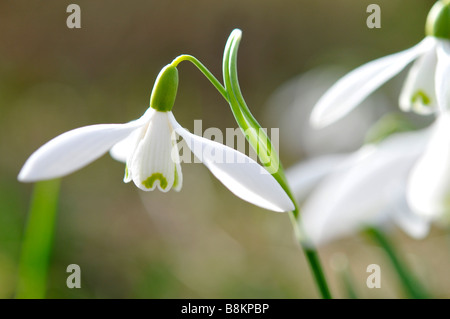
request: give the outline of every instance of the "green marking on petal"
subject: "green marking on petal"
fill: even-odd
[[[127,164],[125,167],[125,179],[128,179],[129,177],[129,172]]]
[[[411,99],[412,103],[417,103],[420,99],[422,103],[424,105],[429,105],[431,102],[431,100],[429,96],[422,90],[417,90],[413,95]]]
[[[165,189],[166,188],[168,184],[166,179],[162,173],[154,173],[144,181],[142,183],[145,187],[149,189],[153,187],[154,182],[157,180],[159,180],[161,189]]]
[[[173,187],[176,188],[179,182],[179,178],[178,173],[175,165],[174,174],[174,182]]]

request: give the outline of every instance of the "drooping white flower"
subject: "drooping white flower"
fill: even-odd
[[[435,126],[423,154],[414,165],[410,173],[406,191],[408,205],[415,213],[428,218],[439,218],[450,212],[450,140],[449,136],[450,110],[450,0],[439,0],[433,7],[428,15],[426,29],[426,38],[417,45],[407,50],[372,61],[354,70],[342,78],[323,95],[316,105],[311,116],[311,123],[317,127],[323,127],[335,121],[349,112],[371,93],[385,82],[398,73],[412,61],[416,60],[408,75],[400,95],[400,108],[405,111],[412,110],[420,114],[427,114],[434,113],[437,117]]]
[[[45,144],[30,156],[19,173],[18,180],[25,182],[31,182],[65,176],[85,166],[110,151],[112,157],[126,164],[124,182],[133,181],[136,186],[145,191],[150,191],[156,188],[164,192],[172,189],[179,191],[182,186],[182,175],[175,133],[182,137],[196,157],[235,195],[255,205],[271,210],[280,212],[293,210],[294,206],[287,194],[273,177],[256,162],[247,156],[227,146],[190,133],[176,121],[171,111],[175,99],[178,83],[178,73],[175,67],[168,65],[160,72],[153,89],[149,109],[137,120],[124,124],[104,124],[87,126],[64,133]]]
[[[319,245],[373,226],[396,224],[414,238],[423,238],[428,232],[430,220],[417,214],[409,208],[406,198],[406,191],[408,183],[408,177],[413,166],[424,150],[430,135],[430,129],[420,131],[394,134],[378,144],[371,144],[364,146],[353,154],[324,156],[302,163],[290,169],[286,172],[289,183],[297,199],[304,202],[301,209],[305,231],[314,243]]]
[[[400,108],[405,111],[411,110],[421,114],[429,114],[443,108],[438,102],[439,97],[448,96],[449,87],[445,84],[450,76],[447,68],[450,58],[448,54],[438,52],[448,52],[450,44],[450,32],[449,27],[450,3],[446,0],[437,2],[431,10],[427,20],[427,36],[418,44],[407,50],[380,58],[363,65],[347,74],[332,86],[321,98],[317,103],[311,115],[311,123],[316,127],[324,127],[344,116],[354,108],[375,90],[402,70],[415,59],[414,65],[410,70],[399,98]]]

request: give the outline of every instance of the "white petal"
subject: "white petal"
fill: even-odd
[[[446,40],[440,39],[438,43],[437,50],[437,54],[438,60],[436,70],[436,77],[435,81],[436,87],[436,93],[439,107],[442,112],[450,111],[450,41]]]
[[[425,152],[422,157],[418,160],[412,171],[410,176],[407,194],[408,203],[415,212],[420,215],[432,218],[437,218],[450,211],[450,115],[448,111],[439,116],[436,123]]]
[[[141,133],[140,130],[135,130],[125,138],[114,145],[110,150],[110,154],[112,158],[116,160],[121,162],[126,163],[127,161],[128,156],[133,152],[136,145],[136,142],[138,138],[140,133]]]
[[[396,204],[391,208],[395,211],[392,215],[393,221],[404,231],[410,236],[416,239],[421,239],[425,238],[428,234],[430,229],[430,220],[421,216],[419,216],[412,211],[407,203],[405,194],[404,189],[401,195],[398,199]]]
[[[61,177],[69,174],[85,166],[103,155],[116,143],[127,136],[134,130],[142,126],[143,122],[139,120],[125,124],[101,124],[88,126],[72,130],[56,137],[42,146],[29,157],[19,174],[18,179],[23,182],[31,182]]]
[[[135,130],[125,138],[121,140],[117,143],[110,149],[110,153],[111,157],[118,161],[129,164],[127,161],[134,151],[140,138],[139,134],[142,134],[141,130]],[[137,120],[143,125],[147,124],[157,111],[154,109],[149,107],[143,115],[142,117]]]
[[[311,124],[316,127],[324,127],[334,122],[348,113],[361,102],[371,93],[407,66],[410,62],[429,49],[435,43],[431,37],[427,37],[417,45],[407,50],[383,57],[365,64],[349,73],[341,79],[325,93],[315,106],[311,115]]]
[[[377,225],[386,221],[390,208],[399,196],[404,196],[404,190],[409,171],[414,162],[419,156],[425,146],[427,137],[426,132],[405,133],[394,135],[368,151],[364,147],[354,155],[360,160],[350,159],[350,165],[344,165],[322,182],[307,200],[302,208],[304,228],[314,243],[321,244],[336,238],[354,233],[367,226]],[[357,156],[360,152],[365,153],[364,156]]]
[[[437,102],[435,86],[435,77],[437,58],[435,47],[424,54],[415,62],[410,70],[406,79],[399,98],[399,102],[400,108],[404,111],[408,111],[412,110],[417,113],[426,115],[432,113],[437,110]]]
[[[186,142],[188,146],[194,154],[213,174],[220,181],[233,193],[240,198],[260,207],[274,211],[280,212],[291,211],[294,209],[294,205],[286,193],[274,178],[261,166],[256,162],[247,156],[231,148],[219,143],[191,134],[177,123],[172,114],[170,114],[172,124],[175,130]]]
[[[136,186],[143,190],[148,191],[154,190],[156,187],[163,192],[169,191],[175,183],[176,179],[181,177],[181,170],[176,171],[177,167],[172,158],[172,149],[174,145],[172,130],[168,117],[168,112],[160,112],[156,111],[146,126],[142,127],[140,139],[130,159],[128,167],[128,172]]]
[[[330,173],[344,161],[349,157],[349,155],[339,154],[327,155],[322,156],[302,162],[286,170],[286,177],[293,193],[296,199],[300,201],[304,199],[307,195],[324,177]]]

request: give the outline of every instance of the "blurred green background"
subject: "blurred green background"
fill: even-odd
[[[348,70],[374,58],[408,48],[422,39],[425,19],[433,0],[295,0],[273,1],[269,0],[113,1],[32,1],[0,1],[0,298],[10,298],[14,295],[20,246],[33,185],[17,183],[17,174],[28,156],[42,144],[61,133],[80,126],[99,123],[121,123],[137,118],[146,110],[153,83],[160,69],[179,54],[191,54],[198,58],[220,79],[223,48],[231,29],[240,28],[243,34],[239,55],[240,84],[250,108],[265,128],[275,126],[270,117],[263,117],[264,107],[271,94],[286,81],[319,65],[338,64]],[[107,155],[87,167],[63,179],[54,247],[50,266],[48,298],[314,298],[319,297],[303,254],[294,240],[288,215],[265,211],[240,200],[227,191],[202,164],[183,164],[184,186],[180,193],[142,192],[132,185],[122,183],[124,167]],[[320,253],[335,297],[347,297],[331,265],[336,253],[347,255],[356,288],[360,296],[368,298],[395,298],[404,297],[396,277],[381,250],[360,236],[341,240],[321,248]],[[194,119],[203,119],[203,127],[237,127],[228,105],[202,75],[191,65],[184,63],[179,66],[180,84],[174,114],[182,125],[192,130]],[[395,229],[392,237],[424,284],[438,297],[450,297],[450,277],[448,271],[450,249],[444,230],[434,229],[424,241],[414,241]],[[374,262],[383,268],[383,284],[381,289],[368,289],[366,267]],[[66,288],[66,267],[70,264],[81,265],[82,289]],[[379,4],[382,11],[382,29],[368,29],[366,8],[371,3]],[[81,29],[68,29],[66,8],[71,2],[81,6]],[[286,168],[300,160],[282,144],[280,155]],[[389,84],[385,90],[395,100],[398,90],[389,89]]]

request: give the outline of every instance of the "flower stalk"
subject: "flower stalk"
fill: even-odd
[[[332,298],[324,272],[322,268],[319,256],[317,251],[307,237],[303,230],[298,205],[286,179],[282,165],[277,153],[271,143],[270,139],[253,116],[250,111],[242,95],[238,81],[237,70],[237,54],[241,36],[241,31],[236,29],[231,34],[225,47],[223,66],[223,76],[229,104],[237,122],[249,143],[257,153],[259,158],[266,168],[282,187],[294,204],[295,209],[289,213],[296,237],[302,247],[313,274],[314,279],[322,298],[327,299]]]
[[[367,232],[372,239],[382,247],[390,261],[393,267],[397,273],[406,293],[412,298],[417,299],[425,299],[429,298],[429,297],[425,290],[413,276],[401,259],[399,258],[399,254],[384,233],[376,228],[372,227],[367,229]]]
[[[270,139],[250,111],[244,99],[240,89],[237,73],[237,57],[238,49],[241,38],[241,30],[235,29],[230,35],[225,47],[223,61],[223,77],[224,85],[197,59],[190,55],[181,55],[173,60],[172,65],[176,67],[183,61],[188,61],[192,63],[203,73],[229,104],[236,121],[244,134],[249,143],[256,152],[260,160],[265,167],[272,175],[293,202],[295,209],[288,213],[294,229],[294,233],[296,238],[302,247],[314,276],[315,281],[322,298],[326,299],[330,299],[331,295],[325,275],[321,265],[320,259],[318,254],[312,243],[308,240],[302,228],[298,205],[289,186],[280,160],[277,153],[271,143]]]

